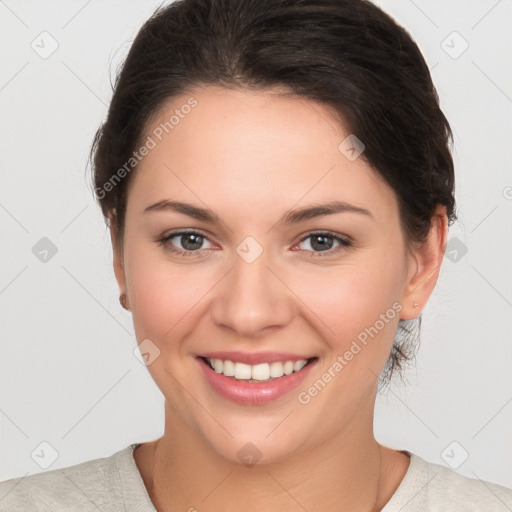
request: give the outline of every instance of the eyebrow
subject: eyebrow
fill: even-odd
[[[316,218],[335,214],[348,212],[362,214],[374,218],[371,212],[364,208],[358,207],[342,201],[335,201],[324,204],[316,204],[286,212],[277,224],[295,224]],[[154,212],[171,211],[183,214],[198,220],[214,224],[221,224],[221,219],[216,213],[209,209],[198,207],[188,203],[166,200],[162,200],[145,208],[144,213]]]

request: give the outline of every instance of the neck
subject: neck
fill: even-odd
[[[265,510],[270,512],[283,510],[348,511],[358,510],[372,512],[380,510],[393,494],[406,471],[403,458],[399,469],[397,453],[378,445],[373,434],[373,408],[365,422],[354,420],[327,443],[304,449],[292,457],[271,464],[247,466],[223,458],[175,412],[166,401],[166,423],[164,435],[153,444],[151,471],[146,483],[153,502],[159,511],[206,509],[230,511],[244,510],[248,512]]]

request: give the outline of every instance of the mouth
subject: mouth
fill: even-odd
[[[299,385],[305,378],[317,361],[319,357],[313,357],[302,359],[296,357],[253,364],[238,361],[231,359],[225,359],[203,356],[196,357],[202,372],[211,388],[223,397],[235,402],[248,405],[256,405],[268,403],[288,393]]]
[[[252,365],[227,359],[217,359],[199,356],[203,361],[210,366],[211,369],[217,373],[236,380],[254,383],[259,382],[266,382],[281,378],[286,375],[287,376],[300,371],[307,365],[318,359],[314,357],[307,359],[268,362]]]

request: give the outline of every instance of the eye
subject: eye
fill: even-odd
[[[171,233],[157,240],[164,248],[179,256],[204,256],[208,249],[201,248],[205,241],[210,241],[203,233],[195,230],[179,231]],[[300,241],[299,245],[308,241],[307,245],[311,250],[306,247],[303,251],[310,252],[312,257],[333,255],[343,248],[348,248],[352,246],[352,242],[348,239],[330,232],[323,231],[309,234]],[[337,248],[333,249],[334,244],[338,244]],[[174,245],[179,244],[181,248]]]
[[[201,249],[201,245],[209,239],[199,231],[191,230],[189,231],[178,231],[167,235],[158,240],[159,243],[172,252],[181,256],[202,256],[206,251],[206,249]],[[174,242],[180,244],[182,248],[174,246],[173,239],[178,239]]]
[[[316,232],[310,234],[301,240],[300,245],[309,240],[306,245],[310,247],[314,251],[309,251],[306,247],[305,251],[312,252],[311,257],[322,256],[320,257],[332,255],[343,248],[347,248],[352,246],[352,242],[348,238],[344,238],[333,233],[323,231],[325,232]],[[332,247],[337,243],[339,245],[332,251]]]

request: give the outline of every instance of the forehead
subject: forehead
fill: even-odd
[[[217,206],[236,207],[245,206],[259,212],[285,208],[301,201],[345,200],[362,207],[371,206],[376,215],[389,215],[392,210],[396,210],[396,201],[393,191],[361,157],[351,162],[339,149],[339,145],[350,133],[329,108],[317,102],[302,98],[276,96],[279,90],[267,91],[236,90],[210,86],[202,89],[193,89],[164,103],[147,124],[142,141],[152,140],[152,148],[139,164],[131,183],[129,199],[141,212],[149,203],[164,199],[200,200],[213,208]]]

